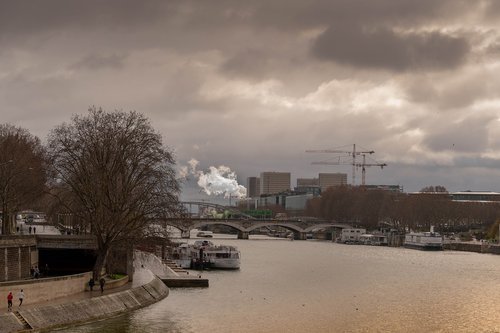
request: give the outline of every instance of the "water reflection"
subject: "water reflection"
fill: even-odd
[[[238,246],[242,253],[242,268],[238,271],[212,271],[202,273],[211,281],[208,289],[172,289],[169,297],[155,304],[127,315],[63,331],[70,332],[272,332],[500,332],[500,289],[497,284],[500,274],[500,256],[458,252],[426,252],[396,248],[345,245],[314,241],[257,240],[215,239],[214,243],[224,243]]]

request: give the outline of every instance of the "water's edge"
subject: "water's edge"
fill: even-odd
[[[42,332],[46,330],[61,327],[80,324],[116,315],[141,308],[163,299],[169,295],[169,289],[159,278],[155,276],[152,281],[144,285],[131,289],[111,294],[63,304],[51,305],[45,305],[35,308],[17,311],[18,313],[34,331]],[[20,325],[19,330],[26,329]],[[16,316],[12,312],[11,316]]]

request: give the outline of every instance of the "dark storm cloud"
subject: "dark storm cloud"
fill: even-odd
[[[483,151],[488,148],[488,132],[487,128],[489,123],[496,120],[496,116],[490,116],[486,115],[481,117],[470,117],[458,122],[453,122],[450,118],[440,118],[441,123],[436,124],[431,128],[429,128],[430,133],[425,137],[424,144],[432,150],[440,152],[444,151],[448,151],[456,153],[475,153]]]
[[[85,69],[96,70],[108,68],[115,69],[121,69],[124,65],[124,61],[126,57],[122,55],[102,55],[92,54],[85,57],[79,61],[69,67],[72,69]]]
[[[408,97],[414,102],[436,107],[442,110],[455,110],[473,105],[476,101],[493,97],[497,94],[495,89],[489,87],[493,81],[485,80],[491,74],[479,72],[480,73],[471,73],[455,79],[451,82],[446,81],[446,78],[436,78],[414,77],[412,81],[407,85],[406,90]]]
[[[432,178],[433,166],[449,163],[457,156],[481,156],[485,151],[494,154],[500,140],[496,124],[482,114],[495,108],[500,85],[495,42],[498,34],[494,14],[500,7],[491,5],[491,20],[484,22],[484,1],[456,0],[265,0],[245,1],[223,0],[204,1],[178,0],[84,0],[0,1],[0,96],[4,121],[26,126],[42,136],[53,126],[68,119],[70,114],[84,112],[91,105],[143,112],[178,151],[178,156],[188,161],[192,156],[208,164],[226,164],[243,175],[255,175],[264,170],[291,171],[294,176],[316,176],[318,169],[311,169],[312,156],[303,156],[304,150],[356,143],[377,151],[377,159],[388,163],[390,169],[380,170],[382,181],[374,167],[369,172],[370,182],[414,182],[418,189],[428,184],[421,182]],[[446,180],[452,184],[469,178],[456,168],[456,176]],[[397,160],[407,162],[398,176]],[[438,172],[435,183],[443,176],[448,172]]]
[[[498,57],[500,54],[500,40],[498,40],[488,45],[485,51],[485,54],[488,55],[495,57]]]
[[[230,1],[226,0],[210,1],[171,0],[167,1],[157,0],[109,0],[105,1],[95,0],[80,1],[76,0],[48,0],[40,1],[19,0],[0,2],[0,34],[29,32],[34,33],[46,30],[58,30],[70,27],[79,28],[105,27],[112,30],[125,27],[134,29],[141,25],[153,25],[167,22],[189,30],[202,28],[207,29],[226,30],[230,26],[272,27],[281,30],[292,30],[323,26],[338,21],[358,23],[370,23],[383,21],[387,23],[401,25],[427,22],[437,19],[443,21],[444,17],[453,18],[476,7],[476,3],[463,0],[379,0],[375,1],[357,0],[280,0]]]
[[[296,0],[280,0],[278,1],[263,1],[255,5],[252,12],[256,22],[260,25],[287,28],[302,28],[315,27],[336,22],[342,22],[356,24],[363,23],[368,24],[384,22],[388,24],[409,25],[436,20],[452,19],[478,5],[464,0],[421,0],[417,1],[411,0],[379,0],[375,1],[357,0],[312,0],[308,1]]]
[[[437,70],[454,68],[463,63],[470,49],[467,40],[463,38],[450,36],[437,31],[420,33],[400,33],[385,28],[371,29],[360,26],[335,25],[329,28],[316,39],[313,48],[313,54],[320,59],[334,61],[344,64],[360,67],[400,71],[411,70]]]
[[[493,21],[496,22],[500,16],[500,1],[496,0],[485,0],[481,2],[484,4],[484,8],[485,18]]]
[[[36,33],[48,30],[58,30],[62,33],[64,28],[86,28],[94,26],[107,27],[114,29],[116,25],[134,27],[138,24],[151,23],[161,18],[169,17],[169,7],[178,1],[148,0],[144,1],[126,0],[110,0],[106,1],[94,0],[81,1],[75,0],[53,0],[41,1],[18,0],[14,1],[0,1],[0,34],[18,33]]]
[[[496,159],[492,158],[475,156],[473,157],[462,156],[454,159],[455,166],[458,167],[475,168],[479,167],[481,168],[496,169],[500,169],[500,159]]]
[[[270,60],[266,54],[262,50],[252,49],[246,49],[230,58],[222,64],[221,69],[224,72],[230,75],[241,75],[249,77],[255,77],[260,78],[263,72],[267,72],[271,69],[271,65]]]

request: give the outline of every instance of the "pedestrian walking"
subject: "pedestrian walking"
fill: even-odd
[[[33,227],[33,234],[37,233],[36,232],[36,227]]]
[[[91,277],[88,283],[90,291],[93,291],[93,288],[95,284],[93,277],[92,279]]]
[[[29,234],[31,234],[32,228],[33,227],[29,226]]]
[[[12,306],[13,296],[12,292],[9,292],[8,296],[7,297],[8,307],[8,311],[11,312],[12,310]]]
[[[18,295],[19,301],[20,301],[19,306],[19,308],[22,304],[25,296],[23,290],[24,289],[21,289]]]
[[[34,271],[34,276],[35,278],[39,278],[40,274],[40,270],[39,270],[38,266],[35,266]]]
[[[103,277],[99,280],[101,293],[103,293],[104,289],[105,281],[104,277]]]

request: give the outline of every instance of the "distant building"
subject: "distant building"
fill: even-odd
[[[248,177],[247,180],[247,197],[251,198],[254,197],[258,197],[260,194],[260,178],[258,177]]]
[[[496,192],[480,191],[462,191],[456,192],[451,193],[451,197],[453,201],[466,202],[500,202],[500,193]]]
[[[307,202],[311,199],[313,198],[313,194],[305,194],[301,195],[291,195],[286,197],[285,206],[285,210],[290,211],[303,211],[306,207]]]
[[[347,185],[347,174],[345,173],[319,173],[318,185],[320,186],[322,192],[324,192],[327,188],[332,187],[338,186]]]
[[[319,179],[317,178],[298,178],[297,181],[297,188],[315,186],[319,186]]]
[[[308,200],[313,198],[313,194],[294,194],[290,192],[289,193],[285,193],[269,195],[263,195],[257,198],[254,198],[254,207],[260,207],[279,206],[288,211],[294,212],[303,211],[306,207]]]
[[[281,206],[284,210],[286,206],[286,202],[287,194],[275,194],[273,195],[263,195],[259,197],[254,199],[255,201],[255,207],[263,207],[276,206]]]
[[[290,191],[291,187],[291,174],[288,172],[262,172],[260,175],[260,195],[267,194],[275,194],[283,192]]]
[[[311,194],[315,197],[321,195],[321,188],[318,186],[304,186],[300,187],[296,187],[294,188],[294,192],[298,194]]]
[[[313,196],[317,196],[321,194],[321,189],[319,185],[319,179],[317,178],[298,178],[297,181],[297,185],[294,189],[295,192],[300,193],[313,194]]]
[[[398,185],[364,185],[364,189],[365,188],[369,190],[381,190],[393,192],[397,192],[402,193],[403,191],[403,190],[402,186]]]

